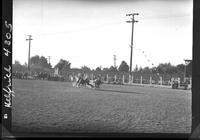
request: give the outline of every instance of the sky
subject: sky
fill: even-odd
[[[87,66],[93,69],[100,66],[103,68],[113,66],[114,64],[114,55],[116,55],[116,63],[118,67],[122,61],[126,61],[129,66],[130,62],[130,55],[131,33],[132,28],[131,23],[125,23],[131,18],[125,14],[134,13],[140,13],[134,19],[140,21],[134,24],[133,47],[133,56],[132,60],[133,70],[136,66],[141,67],[149,66],[150,67],[156,66],[160,63],[169,63],[175,65],[184,63],[184,59],[192,59],[192,35],[193,5],[192,0],[13,0],[13,61],[18,60],[22,64],[28,61],[28,46],[27,35],[32,35],[33,40],[31,42],[31,56],[37,55],[46,57],[50,56],[50,61],[53,67],[58,63],[60,59],[64,59],[70,62],[72,68],[80,68],[83,66]]]

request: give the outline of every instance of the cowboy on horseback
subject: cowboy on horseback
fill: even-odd
[[[99,88],[100,86],[100,84],[102,84],[101,80],[101,76],[99,74],[96,79],[95,77],[94,83],[96,88]]]
[[[78,81],[76,82],[76,86],[80,86],[81,81],[83,80],[84,74],[83,72],[82,72],[78,74]]]
[[[89,75],[86,75],[84,81],[85,85],[87,85],[91,87],[89,88],[94,88],[94,84],[93,86],[90,82],[90,80],[88,76]]]

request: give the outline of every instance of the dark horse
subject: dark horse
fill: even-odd
[[[91,87],[92,88],[94,88],[94,85],[91,84],[89,79],[87,78],[85,79],[81,78],[79,84],[79,85],[83,86],[87,86],[87,85]]]
[[[97,80],[94,80],[95,88],[99,88],[102,83],[103,82],[99,79],[95,79]]]
[[[101,85],[102,83],[100,79],[97,79],[93,81],[91,81],[87,78],[85,79],[81,78],[78,85],[85,86],[85,87],[88,86],[91,88],[99,88],[100,87],[100,83]]]

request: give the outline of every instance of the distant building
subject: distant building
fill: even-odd
[[[54,76],[58,76],[59,74],[59,69],[58,68],[54,68]]]

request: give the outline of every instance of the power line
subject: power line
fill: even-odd
[[[30,50],[31,44],[31,40],[33,40],[31,37],[33,36],[29,35],[28,36],[29,38],[25,40],[28,41],[29,41],[29,45],[28,58],[28,70],[30,70]]]
[[[131,21],[125,21],[128,23],[132,23],[132,28],[131,41],[131,46],[130,44],[131,49],[130,60],[130,74],[131,76],[132,68],[132,60],[133,46],[133,37],[134,27],[134,23],[137,22],[139,22],[135,20],[134,17],[136,15],[140,15],[137,13],[132,13],[130,14],[126,14],[126,16],[132,16]]]
[[[169,15],[162,15],[158,16],[147,16],[143,18],[140,19],[145,20],[164,20],[167,19],[165,20],[172,18],[179,18],[188,17],[192,17],[192,15],[173,15],[175,16]]]
[[[147,54],[146,54],[144,50],[140,49],[136,49],[135,47],[135,49],[140,51],[142,53],[149,63],[151,63],[152,66],[154,66],[154,64],[151,60],[151,58],[150,60]]]
[[[55,34],[68,34],[72,33],[79,32],[87,31],[94,30],[105,27],[110,26],[111,26],[119,24],[123,24],[123,22],[112,22],[110,23],[100,24],[95,26],[83,28],[71,30],[67,30],[54,32],[46,33],[35,34],[35,35],[40,36],[57,35]]]
[[[79,32],[91,30],[100,28],[108,26],[111,26],[119,24],[123,24],[125,22],[117,21],[116,22],[106,23],[97,25],[90,28],[85,28],[74,30],[67,30],[55,32],[45,33],[36,34],[34,35],[41,36],[53,35],[58,34],[66,34],[70,33]],[[180,15],[170,16],[166,15],[162,15],[160,16],[147,16],[143,18],[140,19],[145,20],[158,20],[162,19],[161,20],[163,19],[176,18],[188,17],[191,15]]]

